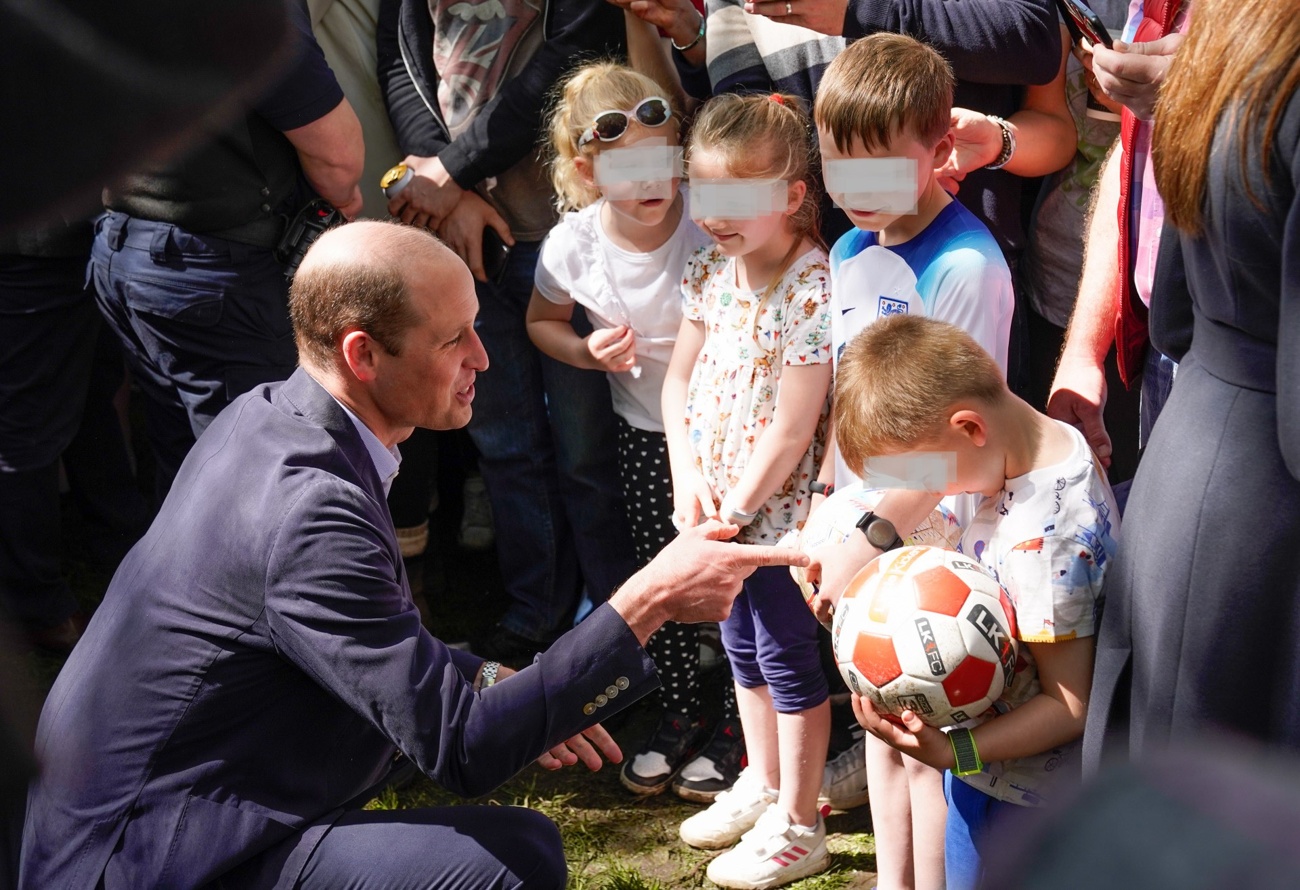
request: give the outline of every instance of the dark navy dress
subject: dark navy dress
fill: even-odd
[[[1300,750],[1300,201],[1300,96],[1293,94],[1277,128],[1266,182],[1258,139],[1254,140],[1247,169],[1256,204],[1242,180],[1236,126],[1220,124],[1210,162],[1203,232],[1198,238],[1179,235],[1187,287],[1158,290],[1152,308],[1152,338],[1159,349],[1182,359],[1172,391],[1139,468],[1126,514],[1118,557],[1107,580],[1085,747],[1090,766],[1101,756],[1138,754],[1222,731]],[[1178,334],[1181,319],[1190,319],[1190,348]]]

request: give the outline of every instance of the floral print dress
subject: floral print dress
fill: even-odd
[[[831,362],[830,276],[827,254],[815,247],[794,260],[765,301],[762,292],[738,287],[736,263],[709,245],[695,252],[687,263],[682,282],[685,318],[705,324],[705,340],[690,379],[686,408],[687,432],[698,466],[721,500],[741,478],[762,432],[774,420],[782,368]],[[738,537],[745,543],[773,543],[786,532],[802,525],[810,509],[810,484],[824,453],[829,407],[829,392],[810,444],[791,477],[759,508],[757,517]]]

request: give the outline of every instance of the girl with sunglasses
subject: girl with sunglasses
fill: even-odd
[[[682,277],[685,313],[665,382],[663,399],[676,509],[674,520],[684,527],[711,517],[738,526],[741,542],[773,543],[805,521],[827,430],[831,368],[828,258],[818,236],[815,158],[809,119],[793,96],[728,95],[711,98],[695,120],[687,152],[693,215],[715,243],[694,254]],[[709,863],[708,878],[723,887],[771,888],[826,869],[830,863],[818,804],[830,730],[829,692],[818,654],[818,625],[787,570],[759,568],[747,581],[721,631],[733,674],[749,762],[732,789],[681,825],[681,838],[694,847],[717,849],[738,845]]]
[[[606,370],[618,424],[619,464],[638,560],[644,566],[674,535],[672,494],[660,406],[662,384],[682,316],[679,280],[688,256],[709,240],[692,222],[680,180],[679,116],[654,81],[622,65],[601,62],[580,69],[564,85],[550,120],[551,172],[563,217],[543,243],[527,318],[528,334],[543,352],[574,367]],[[653,636],[649,645],[662,679],[665,711],[655,733],[621,771],[623,784],[638,795],[662,793],[697,755],[710,756],[700,688],[699,626],[668,623]],[[731,784],[739,770],[740,744],[734,699],[724,706],[724,750],[706,764],[694,764],[710,797]],[[583,306],[593,330],[578,332],[572,323],[575,303]]]

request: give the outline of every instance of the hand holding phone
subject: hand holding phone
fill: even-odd
[[[1081,0],[1055,0],[1073,40],[1076,44],[1082,39],[1086,39],[1094,46],[1100,45],[1109,49],[1113,47],[1113,39],[1098,15]]]

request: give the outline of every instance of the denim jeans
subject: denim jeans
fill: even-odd
[[[506,629],[539,643],[549,642],[569,627],[584,583],[592,600],[600,603],[635,570],[635,558],[618,480],[616,426],[607,379],[603,373],[575,368],[542,355],[527,336],[525,321],[540,244],[522,241],[514,246],[499,283],[478,283],[479,313],[475,327],[488,353],[490,368],[478,376],[470,434],[480,453],[480,467],[493,509],[499,564],[510,604],[501,622]]]
[[[232,399],[262,383],[286,379],[297,366],[297,354],[288,313],[284,268],[268,249],[189,232],[172,225],[109,212],[98,220],[90,265],[101,312],[122,344],[127,361],[145,397],[146,430],[158,464],[158,499],[164,496],[190,447],[215,417]]]
[[[1153,346],[1147,348],[1141,385],[1140,420],[1140,443],[1143,447],[1148,442],[1157,419],[1170,395],[1176,374],[1178,365],[1174,360],[1164,355]]]

